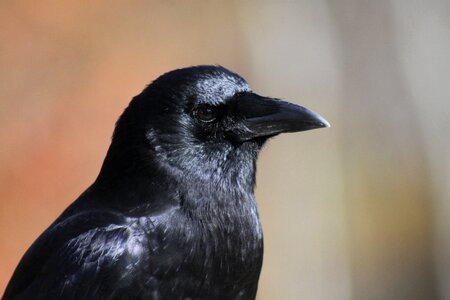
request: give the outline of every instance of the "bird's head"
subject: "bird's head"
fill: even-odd
[[[260,96],[252,92],[247,83],[242,77],[220,66],[198,66],[172,71],[161,76],[151,84],[139,95],[134,98],[119,120],[113,138],[112,148],[116,148],[116,156],[133,154],[135,164],[152,165],[182,177],[193,177],[198,180],[208,180],[228,178],[234,180],[247,180],[251,186],[254,182],[255,163],[257,154],[267,139],[281,133],[302,131],[329,126],[328,122],[317,114],[303,107],[277,99]]]

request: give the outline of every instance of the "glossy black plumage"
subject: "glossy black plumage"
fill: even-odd
[[[279,133],[305,130],[329,126],[325,120],[307,109],[274,99],[261,97],[251,91],[244,79],[222,67],[200,66],[172,71],[159,78],[133,99],[118,121],[111,144],[98,178],[37,240],[24,255],[6,289],[3,299],[255,299],[262,262],[263,243],[254,194],[256,157],[266,139]]]

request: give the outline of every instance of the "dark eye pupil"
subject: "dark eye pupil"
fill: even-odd
[[[200,107],[195,110],[195,117],[199,120],[203,122],[211,122],[215,120],[216,116],[215,112],[212,108],[208,107]]]

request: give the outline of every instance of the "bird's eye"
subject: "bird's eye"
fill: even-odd
[[[216,118],[216,112],[213,107],[207,106],[201,106],[194,109],[193,114],[196,119],[204,123],[208,123],[213,122]]]

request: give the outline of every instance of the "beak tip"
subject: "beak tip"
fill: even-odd
[[[326,119],[319,115],[316,115],[317,120],[320,126],[320,127],[324,128],[328,128],[332,126],[331,125]]]

